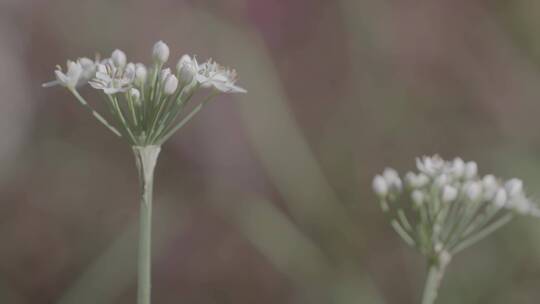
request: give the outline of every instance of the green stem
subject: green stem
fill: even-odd
[[[443,262],[444,258],[439,258],[437,262],[430,262],[426,281],[422,300],[422,304],[434,304],[436,300],[438,293],[439,288],[443,278],[447,264],[448,264],[449,260],[444,261]]]
[[[137,304],[151,304],[151,234],[152,212],[152,198],[154,171],[159,153],[161,149],[160,146],[134,146],[133,149],[139,176],[141,196],[140,207],[139,241],[138,256],[138,289]]]

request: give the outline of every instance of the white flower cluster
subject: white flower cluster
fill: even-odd
[[[392,225],[407,242],[417,247],[426,254],[435,255],[441,252],[453,253],[462,249],[486,234],[509,220],[513,214],[540,216],[540,212],[537,206],[530,201],[525,194],[522,181],[514,178],[504,182],[492,175],[479,176],[476,162],[464,162],[460,157],[448,162],[438,156],[418,158],[416,162],[418,172],[409,172],[405,174],[403,181],[395,170],[388,168],[380,175],[375,176],[372,187],[380,200],[383,210],[393,215]]]
[[[132,87],[139,87],[146,84],[148,69],[143,63],[127,63],[127,57],[123,51],[116,49],[108,59],[93,61],[86,57],[80,58],[75,61],[68,60],[66,73],[62,72],[62,68],[58,65],[56,72],[56,81],[45,83],[44,86],[61,85],[71,89],[81,86],[89,82],[93,88],[101,90],[110,95],[121,92],[125,92]],[[235,71],[223,67],[211,60],[199,65],[196,59],[184,54],[176,64],[176,74],[171,74],[168,68],[161,70],[159,74],[168,76],[169,80],[161,77],[160,81],[168,83],[168,91],[172,94],[178,88],[178,81],[185,86],[190,85],[198,85],[208,88],[212,87],[222,92],[231,93],[246,93],[246,90],[236,85],[237,76]],[[169,58],[169,48],[164,42],[160,41],[154,45],[152,54],[155,63],[161,67]],[[172,85],[176,82],[176,86]]]
[[[76,60],[67,62],[67,68],[64,73],[59,65],[55,72],[56,80],[44,84],[44,87],[60,85],[69,89],[85,107],[90,108],[96,118],[114,132],[130,139],[131,143],[135,145],[148,145],[163,141],[170,136],[169,132],[176,129],[171,124],[191,96],[200,88],[211,88],[217,92],[230,93],[247,93],[244,89],[236,85],[237,76],[235,71],[225,68],[210,60],[202,64],[198,63],[195,57],[184,55],[178,61],[175,72],[163,67],[164,63],[168,60],[170,53],[169,47],[163,42],[159,40],[154,46],[152,50],[153,65],[148,67],[141,63],[128,62],[126,54],[122,51],[117,49],[112,52],[110,58],[91,60],[84,57]],[[92,88],[105,92],[110,107],[113,111],[113,115],[123,132],[119,132],[100,115],[92,109],[84,99],[77,93],[77,88],[89,83]]]

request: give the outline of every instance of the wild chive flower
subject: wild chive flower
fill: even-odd
[[[154,61],[160,64],[164,63],[168,60],[170,52],[169,47],[163,41],[159,41],[154,45],[153,49],[152,54]]]
[[[402,181],[395,170],[388,168],[380,175],[375,176],[373,180],[373,189],[379,199],[383,211],[390,216],[392,226],[404,241],[418,250],[426,257],[430,269],[422,303],[427,304],[434,303],[439,285],[446,267],[453,255],[482,239],[507,223],[516,215],[540,216],[540,210],[525,194],[522,181],[515,178],[505,181],[492,175],[479,176],[476,162],[465,162],[459,158],[447,162],[436,155],[432,157],[423,157],[416,160],[417,172],[405,173],[403,187]]]
[[[94,79],[89,82],[94,89],[103,90],[104,93],[110,95],[122,92],[125,92],[131,88],[135,77],[135,70],[134,66],[130,65],[125,66],[125,59],[123,65],[120,64],[123,62],[118,59],[112,60],[103,64],[98,64],[96,73]]]
[[[195,58],[183,54],[176,67],[176,74],[172,74],[171,69],[162,67],[169,57],[169,48],[164,42],[160,41],[153,46],[152,55],[154,64],[148,67],[140,63],[128,63],[126,54],[118,49],[113,51],[110,58],[95,61],[85,58],[67,62],[67,71],[63,72],[60,66],[55,72],[57,80],[44,84],[44,86],[61,85],[69,89],[84,106],[91,110],[98,120],[116,134],[124,138],[133,146],[162,145],[175,131],[189,120],[212,98],[218,93],[245,93],[246,91],[236,85],[236,72],[221,66],[211,60],[199,66]],[[103,91],[105,100],[111,110],[113,124],[92,109],[86,100],[78,93],[77,88],[88,83],[92,88]],[[209,88],[213,91],[202,103],[195,107],[186,116],[182,115],[187,109],[192,96]],[[131,89],[136,89],[139,93],[139,98],[133,98]]]
[[[148,67],[140,63],[129,63],[125,53],[117,49],[113,51],[110,58],[95,61],[85,58],[67,62],[67,70],[65,74],[59,66],[55,72],[56,80],[43,84],[44,87],[59,85],[66,87],[76,98],[82,106],[89,110],[96,119],[116,135],[125,139],[133,148],[139,175],[142,196],[141,203],[138,270],[139,268],[138,304],[150,304],[150,271],[151,217],[153,173],[162,144],[199,112],[203,106],[219,93],[243,93],[247,91],[236,85],[236,72],[222,67],[211,61],[199,66],[196,60],[186,55],[182,56],[176,67],[176,75],[168,68],[162,68],[170,54],[169,46],[159,40],[152,49],[153,64]],[[113,123],[111,123],[95,110],[90,105],[79,93],[77,88],[89,83],[92,88],[103,92],[104,99],[110,110]],[[212,91],[197,105],[190,107],[191,97],[208,89]]]
[[[196,68],[200,71],[195,76],[196,80],[204,87],[213,87],[218,90],[222,92],[241,93],[247,92],[242,88],[235,85],[237,77],[235,70],[228,69],[221,66],[215,62],[210,59],[206,62]],[[197,66],[196,59],[193,64]]]

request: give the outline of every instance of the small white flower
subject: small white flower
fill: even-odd
[[[218,90],[227,93],[246,93],[247,91],[240,87],[235,85],[237,75],[235,70],[227,69],[221,66],[215,62],[210,60],[205,63],[199,66],[199,70],[195,78],[197,82],[201,84],[201,86],[206,88],[213,87]]]
[[[483,177],[482,182],[483,187],[484,191],[483,196],[485,200],[490,200],[494,198],[499,187],[498,183],[496,179],[493,175],[487,175]]]
[[[385,179],[380,175],[376,175],[374,179],[373,178],[372,186],[374,191],[377,195],[381,197],[385,197],[388,193],[389,189],[389,187]]]
[[[442,194],[442,201],[446,203],[452,202],[453,201],[457,198],[458,192],[458,190],[454,187],[446,185],[447,186],[444,186]]]
[[[428,176],[422,173],[416,174],[412,172],[408,172],[405,177],[405,180],[408,186],[412,188],[421,188],[428,184],[429,180]]]
[[[115,66],[120,68],[125,66],[127,61],[127,57],[125,53],[122,51],[118,49],[117,49],[113,51],[110,58],[112,62]]]
[[[169,74],[165,80],[163,86],[163,93],[166,95],[170,95],[174,94],[178,86],[178,80],[175,75]]]
[[[499,188],[497,191],[493,200],[494,205],[500,208],[505,206],[507,202],[507,194],[505,189],[503,188]]]
[[[470,179],[475,177],[477,173],[477,166],[476,162],[472,161],[465,163],[465,173],[464,171],[465,178]]]
[[[448,175],[443,173],[443,174],[440,175],[436,177],[434,183],[436,187],[441,188],[442,188],[449,183],[450,183],[451,180],[449,176]]]
[[[121,92],[126,92],[131,86],[133,82],[134,78],[134,69],[122,69],[115,66],[114,64],[109,63],[107,64],[99,64],[97,68],[96,76],[93,80],[89,82],[92,87],[99,90],[103,90],[105,94],[112,95]]]
[[[509,180],[505,183],[505,187],[510,197],[513,197],[522,195],[523,191],[523,183],[520,179],[514,178]]]
[[[83,57],[78,59],[78,61],[82,68],[82,73],[78,83],[77,86],[80,86],[85,84],[95,76],[96,71],[98,62],[85,57]]]
[[[73,90],[78,84],[83,72],[83,68],[79,62],[69,61],[67,63],[67,69],[66,73],[63,73],[61,68],[59,65],[55,71],[56,78],[60,85],[64,86]]]
[[[95,76],[97,62],[85,57],[81,57],[76,62],[68,61],[67,66],[67,72],[64,74],[61,67],[57,65],[57,69],[55,72],[56,80],[45,83],[41,86],[46,87],[50,87],[54,86],[59,85],[66,87],[71,88],[79,87],[85,85],[91,79]]]
[[[141,63],[137,63],[135,69],[135,82],[137,85],[142,86],[145,84],[147,76],[147,71],[146,67],[142,64]]]
[[[468,184],[467,184],[465,188],[465,192],[467,196],[470,201],[476,201],[481,197],[482,191],[482,186],[480,182],[472,182]]]
[[[510,197],[509,201],[508,202],[507,207],[513,210],[518,213],[523,214],[527,214],[532,213],[533,208],[534,208],[532,204],[526,197],[522,196],[518,197]]]
[[[135,101],[138,101],[140,98],[140,94],[139,90],[136,89],[136,88],[133,88],[129,89],[128,93],[130,97],[131,98]]]
[[[165,82],[169,75],[171,75],[171,71],[170,68],[167,68],[160,71],[159,78],[162,84]]]
[[[464,175],[465,171],[465,165],[464,161],[460,158],[455,158],[452,165],[452,173],[455,177],[460,178]]]
[[[429,176],[433,176],[440,173],[443,169],[445,164],[444,160],[437,155],[432,156],[434,157],[423,156],[422,158],[417,158],[416,161],[417,166],[418,170],[424,173]]]
[[[152,56],[155,62],[162,64],[166,62],[168,60],[170,51],[168,46],[163,41],[159,41],[153,46]]]
[[[418,190],[414,190],[411,194],[411,199],[416,207],[420,207],[423,204],[425,196],[423,192]]]
[[[382,175],[390,189],[391,190],[400,192],[402,189],[402,182],[398,174],[394,169],[390,168],[385,168]]]

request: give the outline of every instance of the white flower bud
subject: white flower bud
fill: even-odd
[[[453,162],[452,169],[454,175],[459,178],[463,176],[465,172],[465,165],[464,161],[460,158],[455,158]]]
[[[456,188],[451,186],[445,185],[447,186],[444,186],[442,194],[442,201],[446,203],[449,203],[453,201],[457,198],[458,192]]]
[[[417,175],[416,178],[417,187],[423,187],[428,184],[429,180],[429,177],[426,175],[422,173],[421,173]]]
[[[439,253],[443,251],[442,250],[444,249],[444,247],[443,243],[439,242],[437,242],[434,247],[435,251],[435,252]]]
[[[485,175],[482,180],[482,184],[484,189],[484,193],[483,195],[485,200],[492,200],[495,195],[498,189],[498,184],[496,178],[492,175]]]
[[[465,166],[465,170],[464,174],[465,178],[470,179],[475,177],[477,173],[477,166],[476,162],[472,161],[468,162],[467,162]]]
[[[414,205],[414,206],[419,207],[423,204],[424,200],[424,193],[418,190],[414,190],[411,194],[411,199]]]
[[[520,196],[523,192],[523,183],[520,179],[514,178],[509,180],[505,183],[505,187],[510,197]]]
[[[138,63],[135,68],[135,81],[137,85],[141,86],[145,84],[147,76],[147,71],[146,67],[142,64]]]
[[[179,60],[176,66],[177,73],[178,72],[180,72],[183,67],[187,65],[191,65],[192,64],[192,60],[190,56],[186,54],[184,54]]]
[[[169,52],[169,47],[163,41],[159,41],[153,46],[152,56],[155,62],[161,64],[165,63],[168,59],[170,51]]]
[[[530,214],[533,208],[533,206],[530,201],[526,198],[522,196],[517,198],[516,198],[511,201],[511,208],[513,209],[517,212],[524,215],[529,214]]]
[[[161,71],[159,77],[160,81],[164,84],[164,83],[168,77],[170,74],[171,76],[171,72],[169,68],[167,68],[162,70]]]
[[[122,51],[118,49],[117,49],[113,51],[111,55],[111,59],[113,63],[116,67],[122,67],[126,65],[127,59],[126,54]]]
[[[135,75],[135,64],[130,62],[130,63],[127,64],[124,69],[124,77],[128,78],[129,79],[134,79]]]
[[[195,64],[191,58],[191,57],[187,55],[183,55],[176,66],[179,77],[179,80],[184,84],[190,84],[194,79],[197,72]]]
[[[86,57],[81,57],[83,58],[79,58],[78,61],[81,65],[83,69],[90,68],[95,66],[95,62],[92,60]]]
[[[476,201],[481,197],[482,191],[482,187],[480,183],[478,182],[471,182],[466,188],[466,194],[470,201]]]
[[[173,95],[176,90],[178,86],[178,80],[175,75],[170,74],[166,79],[163,85],[163,93],[166,95]]]
[[[443,187],[450,182],[450,179],[448,175],[446,174],[440,174],[435,180],[435,182],[434,182],[437,187],[441,188]]]
[[[389,187],[393,190],[401,191],[402,189],[402,183],[400,178],[398,174],[394,169],[390,168],[385,168],[382,175],[386,181]]]
[[[423,156],[421,159],[419,158],[416,159],[417,168],[422,172],[430,176],[432,176],[438,174],[443,168],[445,164],[444,160],[437,155],[432,156],[434,157]]]
[[[131,99],[136,102],[139,101],[140,97],[140,91],[135,88],[131,88],[128,92]]]
[[[375,193],[380,197],[385,197],[388,193],[389,188],[387,183],[385,179],[380,175],[376,175],[374,179],[373,178],[372,186]]]
[[[398,172],[391,168],[385,168],[383,172],[383,177],[388,181],[394,181],[395,179],[399,179],[399,177]]]
[[[494,199],[493,202],[497,207],[503,207],[506,205],[507,201],[507,194],[505,189],[503,188],[499,188],[497,191]]]
[[[416,188],[416,174],[412,172],[407,172],[405,175],[404,179],[406,184],[407,185],[412,188]]]

